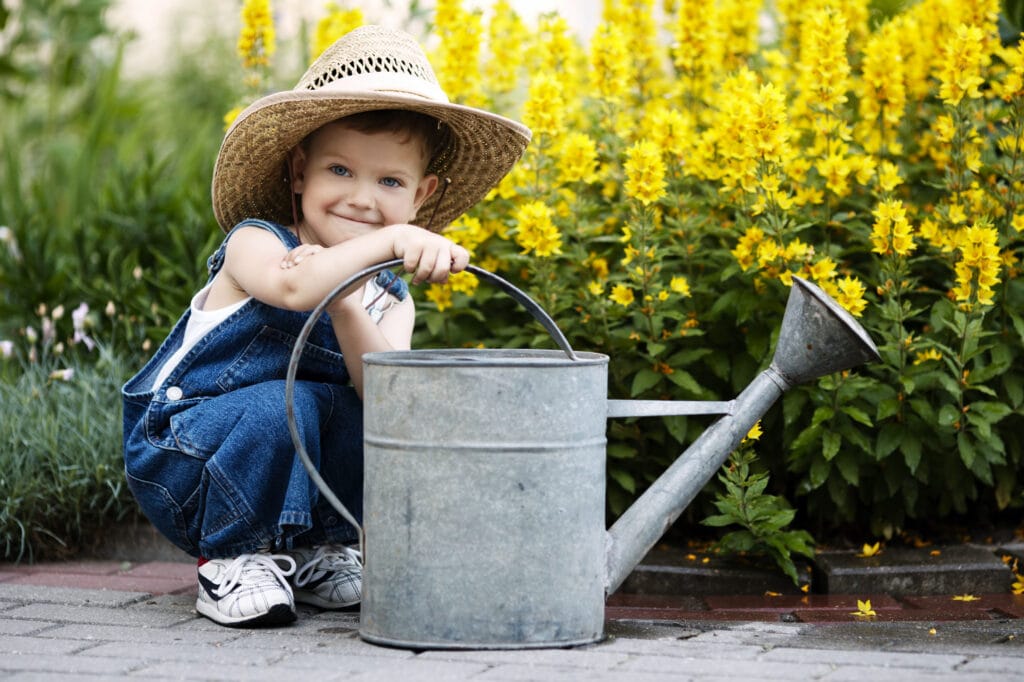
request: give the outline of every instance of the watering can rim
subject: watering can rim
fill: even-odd
[[[363,365],[418,366],[461,367],[466,366],[529,366],[552,367],[594,365],[607,364],[610,359],[607,355],[594,352],[574,351],[575,358],[571,358],[562,350],[544,349],[468,348],[464,349],[445,348],[441,349],[416,349],[392,351],[381,351],[366,353],[362,356]]]

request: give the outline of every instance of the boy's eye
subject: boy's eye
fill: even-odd
[[[388,187],[401,187],[402,183],[398,179],[391,177],[386,177],[381,180],[381,183]]]
[[[341,176],[347,176],[351,174],[349,170],[345,167],[340,165],[330,165],[329,169],[333,174]]]

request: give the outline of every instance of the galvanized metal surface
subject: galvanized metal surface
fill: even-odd
[[[607,389],[607,356],[582,352],[574,362],[559,351],[466,350],[375,353],[364,356],[365,528],[367,536],[360,635],[368,641],[411,648],[521,648],[570,645],[596,641],[602,637],[604,612],[605,414],[600,403]]]
[[[504,288],[550,331],[563,351],[454,350],[377,353],[364,355],[364,423],[366,466],[364,514],[366,537],[360,636],[369,641],[408,648],[520,648],[566,646],[596,641],[603,636],[604,595],[613,592],[720,467],[758,419],[792,385],[879,358],[876,347],[855,320],[815,286],[795,277],[772,363],[734,401],[607,401],[607,356],[574,352],[548,315],[525,294],[495,275],[474,267],[474,272]],[[673,414],[722,414],[606,533],[603,529],[605,489],[605,418]],[[296,434],[291,398],[298,357],[314,321],[332,300],[358,279],[401,262],[392,261],[359,273],[339,287],[315,310],[296,343],[287,379],[288,416],[297,452],[328,501],[351,518],[317,474]]]
[[[728,458],[751,428],[784,392],[794,385],[837,371],[880,359],[874,343],[856,320],[815,285],[795,277],[771,364],[736,399],[730,414],[714,423],[683,453],[613,525],[608,536],[607,594],[614,592]]]

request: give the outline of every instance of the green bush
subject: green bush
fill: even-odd
[[[87,361],[67,364],[56,358],[28,363],[9,358],[0,368],[0,405],[4,406],[0,427],[0,555],[5,560],[34,560],[72,555],[102,539],[110,523],[134,516],[136,508],[125,483],[121,451],[121,414],[116,396],[130,368],[106,350],[100,350]]]

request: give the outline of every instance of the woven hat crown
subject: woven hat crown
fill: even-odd
[[[295,89],[320,90],[366,90],[399,93],[445,102],[449,101],[423,51],[411,36],[373,26],[364,26],[354,30],[328,48],[310,67],[300,80]]]

